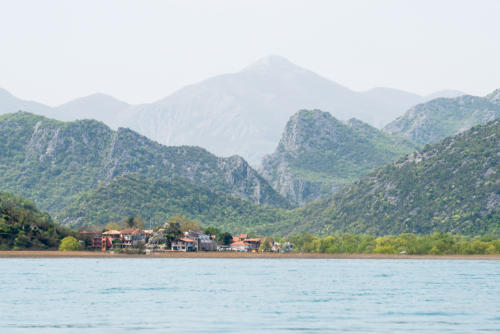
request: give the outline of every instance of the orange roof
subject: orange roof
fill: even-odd
[[[121,232],[116,230],[109,230],[111,231],[107,231],[101,234],[107,235],[116,234],[121,234]]]
[[[250,238],[245,240],[247,242],[261,242],[263,241],[262,238]]]
[[[239,238],[242,239],[247,239],[248,238],[248,234],[240,234]]]
[[[179,238],[178,240],[186,242],[194,242],[194,241],[188,238]]]
[[[141,229],[133,228],[128,228],[121,231],[121,234],[126,235],[131,235],[144,234],[144,233]]]
[[[249,246],[250,244],[243,241],[236,241],[238,242],[231,243],[230,247],[231,246],[241,246],[239,245]]]

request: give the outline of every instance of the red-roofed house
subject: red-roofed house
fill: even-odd
[[[230,246],[232,251],[246,252],[250,251],[252,246],[251,244],[244,241],[235,241],[237,242],[233,242]]]
[[[123,239],[122,244],[123,247],[128,247],[133,246],[135,247],[141,244],[145,244],[146,242],[146,234],[143,230],[135,228],[128,228],[121,231],[122,239]]]
[[[183,252],[195,251],[195,241],[191,239],[187,238],[180,238],[173,241],[172,240],[172,245],[171,249],[174,251],[185,251]]]

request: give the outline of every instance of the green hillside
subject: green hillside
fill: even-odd
[[[368,175],[339,192],[329,199],[314,203],[300,210],[301,218],[292,219],[298,231],[313,231],[323,234],[337,232],[366,233],[379,235],[411,232],[416,233],[448,232],[468,234],[500,233],[500,143],[500,118],[485,125],[475,127],[454,137],[449,137],[435,145],[427,145],[423,150],[411,154]]]
[[[432,100],[426,103],[420,104],[410,109],[402,116],[387,125],[384,129],[388,133],[409,139],[420,145],[424,145],[430,143],[435,143],[447,137],[468,129],[473,126],[486,123],[500,117],[500,89],[484,97],[466,95],[455,98],[440,98]]]
[[[260,206],[245,200],[220,193],[213,192],[203,187],[197,186],[182,180],[154,180],[138,175],[128,175],[115,178],[111,182],[103,184],[96,189],[85,193],[79,196],[67,207],[57,213],[56,218],[63,224],[74,228],[91,227],[102,227],[111,221],[119,221],[130,216],[139,216],[146,221],[147,226],[156,226],[164,223],[171,217],[175,215],[183,215],[190,219],[198,220],[205,226],[215,226],[221,229],[235,233],[250,232],[268,233],[289,213],[284,210],[272,208],[268,206]]]
[[[51,218],[47,213],[39,211],[32,202],[26,200],[8,193],[0,193],[0,250],[17,249],[44,249],[57,248],[61,239],[70,234],[69,230],[55,225]]]
[[[261,173],[271,184],[274,188],[293,203],[304,204],[313,200],[330,195],[343,186],[366,174],[376,168],[394,160],[416,148],[410,141],[394,137],[356,119],[352,119],[345,123],[336,119],[328,113],[317,110],[301,110],[291,117],[287,124],[278,147],[274,153],[265,157],[262,164]]]
[[[266,204],[278,207],[288,207],[288,202],[273,190],[267,182],[240,157],[219,158],[201,148],[188,146],[172,147],[163,146],[130,130],[121,128],[114,132],[101,122],[86,120],[71,122],[61,122],[23,112],[0,115],[0,190],[20,194],[32,200],[43,209],[54,213],[71,203],[73,197],[96,188],[100,182],[108,182],[116,176],[131,174],[138,174],[157,179],[167,179],[182,178],[194,183],[208,187],[212,190],[221,192],[262,204]]]

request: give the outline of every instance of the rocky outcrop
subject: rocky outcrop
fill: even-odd
[[[336,119],[328,113],[317,110],[301,110],[291,117],[286,126],[276,151],[263,159],[260,172],[280,194],[294,204],[301,205],[333,193],[346,184],[375,168],[389,162],[414,148],[412,143],[389,136],[361,121],[353,119],[346,122],[342,122]]]

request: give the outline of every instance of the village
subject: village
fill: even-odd
[[[227,251],[238,252],[289,252],[293,251],[293,245],[289,242],[280,243],[269,237],[251,237],[247,234],[241,234],[237,236],[232,236],[227,233],[221,238],[214,234],[204,233],[199,231],[189,230],[185,232],[181,232],[175,224],[168,223],[156,230],[136,228],[127,228],[120,230],[110,230],[102,232],[85,230],[79,232],[78,236],[83,248],[94,251],[128,253],[144,253],[149,254],[163,252],[223,252]]]

